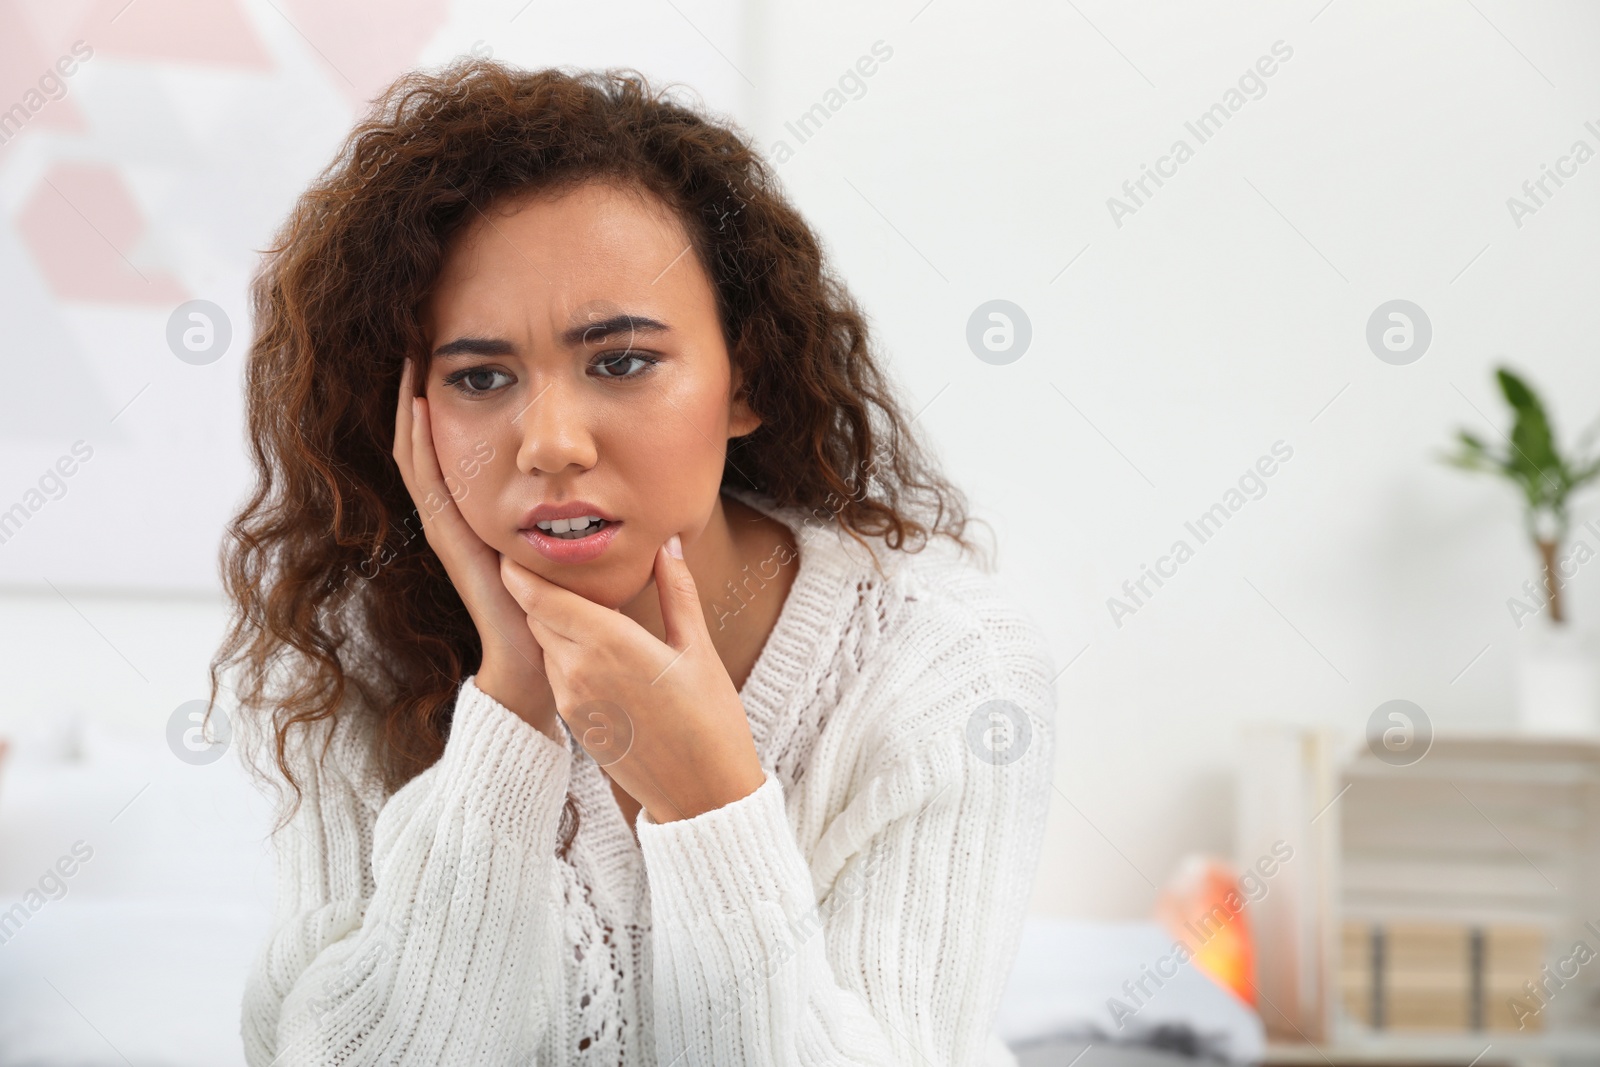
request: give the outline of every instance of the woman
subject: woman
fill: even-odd
[[[253,285],[257,329],[246,384],[258,489],[231,526],[223,570],[238,613],[211,675],[235,668],[248,754],[266,780],[284,783],[275,923],[246,987],[242,1031],[250,1064],[1012,1064],[991,1026],[1020,934],[1048,805],[1054,672],[1037,630],[966,557],[966,504],[926,458],[868,349],[864,321],[763,162],[737,133],[652,91],[635,73],[522,72],[483,60],[398,80],[295,209]]]

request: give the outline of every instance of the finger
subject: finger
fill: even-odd
[[[393,455],[408,490],[414,494],[412,472],[412,432],[413,410],[411,399],[414,394],[412,383],[412,360],[407,356],[403,361],[401,381],[398,388]]]
[[[419,463],[419,454],[424,448],[431,457],[431,426],[426,422],[425,399],[418,396],[416,360],[405,356],[397,399],[396,432],[393,454],[405,487],[415,504],[430,542],[438,526],[428,521],[449,503],[428,480],[425,466]],[[436,459],[432,465],[437,469]]]
[[[501,555],[502,580],[507,589],[531,620],[544,628],[551,636],[573,641],[592,639],[596,633],[612,625],[620,615],[546,579],[507,556]]]
[[[680,652],[709,637],[704,615],[693,576],[686,562],[681,556],[681,539],[676,534],[657,550],[655,562],[655,582],[659,597],[667,644]],[[670,549],[675,547],[680,554],[675,556]]]
[[[456,507],[454,495],[448,487],[434,448],[431,427],[431,412],[426,398],[418,397],[416,401],[417,416],[412,420],[412,471],[414,495],[419,508],[419,514],[425,526],[433,524],[453,536],[466,532],[466,521]]]
[[[417,362],[412,357],[404,357],[402,365],[402,375],[397,395],[396,430],[393,454],[407,491],[423,513],[424,521],[441,507],[437,495],[431,507],[425,507],[425,498],[431,493],[437,494],[437,488],[429,479],[425,464],[420,462],[419,436],[428,456],[432,455],[431,425],[422,421],[426,416],[426,398],[419,395]],[[438,466],[435,459],[432,465],[436,471]]]
[[[539,577],[521,566],[504,553],[499,553],[499,567],[502,584],[512,598],[523,611],[530,632],[541,648],[554,647],[557,642],[563,639],[535,614],[528,610],[528,604],[536,602],[539,593],[527,579],[530,575],[535,581],[543,581]]]
[[[509,593],[526,614],[531,628],[542,645],[558,639],[571,640],[567,633],[577,631],[572,625],[557,625],[561,610],[556,594],[570,592],[550,582],[503,553],[500,558],[502,581]]]

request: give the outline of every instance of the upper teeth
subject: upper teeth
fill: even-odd
[[[582,516],[569,519],[557,519],[540,521],[536,524],[540,529],[555,533],[566,533],[572,531],[580,531],[586,529],[589,525],[598,523],[602,520],[597,516]]]

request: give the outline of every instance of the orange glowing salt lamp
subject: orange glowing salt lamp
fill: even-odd
[[[1184,860],[1156,903],[1156,917],[1185,949],[1197,967],[1247,1005],[1256,1006],[1253,943],[1236,872],[1232,866],[1218,859],[1191,855]]]

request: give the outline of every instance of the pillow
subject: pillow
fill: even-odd
[[[38,1067],[126,1067],[130,1063],[158,1063],[168,1067],[245,1067],[240,1024],[243,986],[255,953],[267,936],[269,919],[251,905],[137,898],[77,898],[70,895],[44,906],[0,952],[0,1062]]]
[[[1236,1063],[1258,1063],[1265,1052],[1265,1030],[1256,1012],[1190,964],[1176,965],[1173,977],[1150,978],[1152,968],[1171,969],[1173,939],[1158,923],[1099,923],[1030,916],[1026,921],[1020,949],[996,1021],[997,1034],[1014,1049],[1063,1038],[1080,1038],[1080,1044],[1139,1046],[1191,1053]],[[1130,992],[1127,984],[1143,981],[1143,988]]]
[[[82,715],[59,714],[18,724],[0,781],[0,1062],[87,1067],[151,1063],[182,1067],[244,1063],[239,1027],[245,977],[270,928],[273,887],[269,801],[246,776],[232,750],[203,766],[184,761],[169,746],[163,724],[141,730]]]

